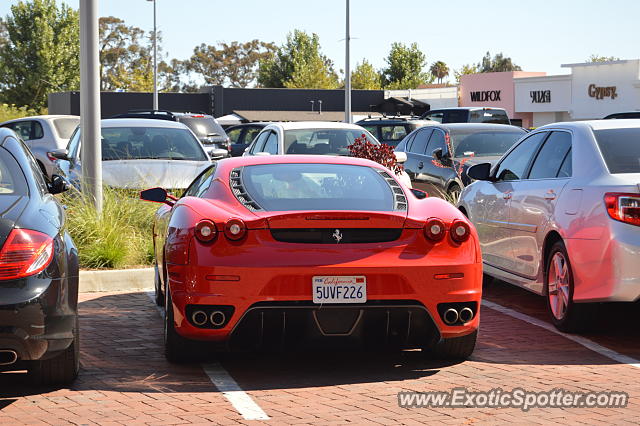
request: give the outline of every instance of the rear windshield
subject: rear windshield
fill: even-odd
[[[9,152],[5,148],[0,148],[0,195],[23,195],[27,194],[27,188],[25,179],[17,162]],[[0,205],[0,209],[5,210],[6,206]]]
[[[617,129],[595,130],[594,133],[598,144],[610,173],[614,174],[627,173],[640,173],[640,128],[629,128],[625,129]]]
[[[61,139],[69,139],[76,127],[79,125],[80,120],[79,116],[78,118],[58,118],[53,120],[54,126],[58,135]]]
[[[350,154],[348,146],[354,143],[355,139],[358,138],[364,134],[367,140],[376,145],[380,143],[366,129],[295,129],[295,130],[285,130],[284,152],[287,154],[309,154],[342,155],[347,156]]]
[[[268,164],[243,167],[242,180],[249,195],[266,211],[329,210],[368,211],[393,211],[394,205],[393,193],[389,185],[379,173],[370,167],[350,165],[328,164]]]
[[[219,136],[226,137],[226,134],[222,127],[213,119],[209,117],[179,117],[179,121],[184,124],[192,130],[199,138],[203,138],[209,136]],[[215,133],[216,135],[212,135]]]
[[[498,110],[471,110],[470,113],[469,122],[476,123],[485,123],[506,124],[510,124],[508,117],[504,111]]]
[[[119,160],[157,159],[209,161],[199,141],[187,129],[154,127],[114,127],[112,128],[102,128],[102,161]]]
[[[500,131],[456,130],[454,129],[450,131],[451,139],[455,153],[454,157],[476,157],[499,156],[503,154],[521,137],[527,132],[523,131],[509,131],[511,132]]]

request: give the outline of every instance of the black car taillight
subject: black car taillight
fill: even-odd
[[[424,228],[424,233],[427,238],[432,241],[437,242],[441,241],[445,237],[446,233],[446,228],[444,223],[441,219],[433,218],[427,221]]]
[[[13,229],[9,235],[5,243],[0,251],[0,280],[12,280],[34,275],[44,270],[50,263],[53,257],[54,249],[54,244],[53,239],[49,236],[40,232],[26,229]]]
[[[604,199],[607,211],[609,215],[612,219],[640,227],[640,194],[624,193],[606,193]]]
[[[454,220],[450,227],[450,235],[453,241],[457,243],[461,243],[469,239],[470,235],[470,229],[469,225],[465,222],[461,220]]]
[[[245,223],[240,219],[231,219],[226,222],[224,230],[225,236],[230,240],[236,241],[242,239],[246,235],[247,229]]]
[[[213,241],[217,236],[217,229],[214,222],[206,219],[200,221],[196,224],[194,232],[196,237],[199,241],[207,243]]]

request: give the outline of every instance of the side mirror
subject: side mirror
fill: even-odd
[[[482,163],[473,166],[466,170],[467,176],[472,179],[477,180],[491,181],[495,180],[490,175],[492,165],[489,163]]]
[[[215,160],[224,158],[228,155],[228,151],[224,149],[216,148],[212,148],[210,149],[206,149],[206,151],[211,160]]]
[[[69,153],[67,149],[57,149],[46,153],[49,156],[58,159],[62,160],[71,161],[69,157],[68,156]]]
[[[416,198],[420,199],[424,199],[428,197],[428,193],[424,191],[417,189],[412,188],[411,191]]]
[[[394,151],[394,154],[396,158],[396,161],[401,164],[406,162],[408,158],[406,152],[400,151]]]
[[[449,154],[448,153],[444,153],[442,148],[437,148],[432,152],[432,156],[438,161],[444,165],[448,166],[452,165],[451,162],[451,158]]]
[[[53,174],[51,180],[51,182],[47,184],[48,189],[51,194],[58,194],[66,191],[69,189],[69,185],[66,179],[59,175]]]
[[[140,199],[142,200],[159,203],[163,203],[168,205],[173,206],[175,200],[167,194],[167,192],[165,189],[157,187],[158,188],[153,188],[141,191],[140,194]]]

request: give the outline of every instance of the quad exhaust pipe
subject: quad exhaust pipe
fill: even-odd
[[[207,322],[208,318],[207,314],[203,311],[199,310],[194,312],[193,313],[191,318],[193,323],[197,326],[202,326]]]
[[[0,350],[0,365],[9,365],[13,364],[17,361],[18,357],[16,352],[12,350]]]
[[[211,313],[210,317],[210,321],[213,325],[217,327],[220,326],[225,323],[226,317],[224,313],[220,311],[215,311]]]
[[[457,310],[453,308],[449,308],[444,312],[443,316],[443,320],[447,325],[451,325],[455,324],[458,320],[459,318],[459,314]]]
[[[442,316],[443,320],[446,325],[454,325],[459,322],[464,324],[470,321],[474,318],[474,313],[472,309],[468,307],[464,307],[459,311],[454,308],[449,308],[444,312]]]
[[[219,327],[223,325],[226,321],[226,316],[223,312],[218,310],[214,311],[209,315],[204,311],[202,310],[198,310],[193,312],[191,316],[191,320],[193,324],[199,327],[205,326],[208,322],[215,327]]]
[[[468,307],[465,307],[459,311],[459,318],[462,323],[466,323],[472,320],[474,316],[474,314],[473,310]]]

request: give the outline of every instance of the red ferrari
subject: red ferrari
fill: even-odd
[[[371,347],[421,348],[427,353],[446,358],[466,358],[473,352],[478,330],[482,275],[481,257],[477,234],[469,221],[453,205],[402,185],[391,171],[372,161],[346,157],[290,155],[239,157],[218,161],[200,174],[178,200],[161,188],[153,188],[140,193],[144,200],[164,203],[156,213],[153,230],[156,259],[156,300],[165,306],[165,350],[168,361],[183,362],[199,351],[199,342],[214,342],[225,348],[249,349],[302,343],[355,342]]]

